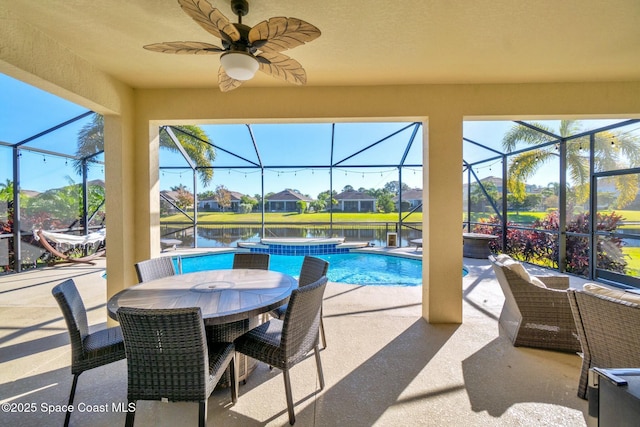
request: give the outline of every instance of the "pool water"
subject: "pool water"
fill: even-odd
[[[362,285],[413,286],[420,286],[422,282],[422,260],[367,253],[349,253],[344,254],[317,255],[317,257],[326,260],[330,263],[327,276],[329,281]],[[224,253],[182,257],[182,272],[186,273],[214,269],[232,269],[233,253]],[[270,262],[270,270],[281,272],[298,278],[304,256],[271,255]]]

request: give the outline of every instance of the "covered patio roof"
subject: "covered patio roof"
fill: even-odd
[[[495,84],[510,83],[635,81],[640,73],[638,13],[640,7],[634,0],[614,0],[604,3],[598,0],[553,2],[501,1],[490,0],[436,1],[409,0],[397,3],[380,0],[353,1],[329,0],[321,4],[308,0],[284,0],[275,2],[249,1],[249,12],[242,20],[249,27],[273,16],[297,17],[314,25],[323,33],[318,39],[286,52],[302,64],[308,75],[308,86],[319,87],[371,86],[430,84]],[[71,4],[64,0],[48,0],[46,8],[29,0],[1,0],[2,19],[18,20],[127,86],[138,88],[188,88],[217,87],[218,56],[212,55],[167,55],[144,50],[141,46],[164,41],[189,40],[220,44],[220,40],[205,31],[183,12],[176,0],[113,0],[106,3]],[[287,87],[286,83],[259,73],[257,77],[244,84],[243,88],[270,87]],[[208,0],[234,23],[237,19],[231,10],[229,0]]]

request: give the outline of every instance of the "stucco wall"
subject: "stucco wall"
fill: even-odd
[[[135,256],[136,216],[134,210],[135,191],[134,178],[136,167],[133,132],[135,115],[133,89],[97,69],[48,37],[13,17],[8,9],[0,8],[0,72],[8,75],[104,115],[105,119],[105,156],[106,200],[108,239],[108,297],[136,281],[135,271],[131,261]],[[144,136],[148,141],[148,131]]]

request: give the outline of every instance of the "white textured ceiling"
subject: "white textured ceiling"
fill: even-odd
[[[250,12],[242,21],[250,27],[272,16],[296,17],[312,23],[322,31],[321,37],[310,43],[285,52],[300,62],[307,71],[309,86],[337,86],[415,84],[563,82],[629,81],[640,80],[640,0],[408,0],[391,2],[387,0],[250,0]],[[22,21],[37,28],[66,48],[105,72],[134,87],[144,88],[179,87],[217,87],[218,55],[172,55],[145,51],[142,46],[150,43],[181,40],[202,41],[220,45],[219,41],[204,30],[182,11],[176,0],[0,0],[0,7],[7,7]],[[285,82],[259,74],[244,86],[286,86]],[[209,0],[232,21],[237,21],[230,9],[229,0]]]

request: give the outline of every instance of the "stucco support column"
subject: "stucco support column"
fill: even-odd
[[[423,250],[423,300],[422,309],[423,317],[430,323],[462,323],[462,232],[461,228],[462,216],[462,115],[440,113],[430,116],[423,126]]]
[[[122,116],[104,115],[105,165],[107,246],[107,291],[106,300],[119,291],[137,282],[132,261],[134,253],[137,230],[135,222],[135,213],[134,172],[135,168],[134,153],[134,143],[131,114]],[[116,322],[109,319],[111,324]]]
[[[160,240],[160,195],[159,162],[159,127],[157,123],[150,123],[137,123],[137,139],[139,143],[136,146],[136,168],[135,173],[136,179],[135,183],[136,189],[136,245],[135,262],[157,257],[161,251]]]

